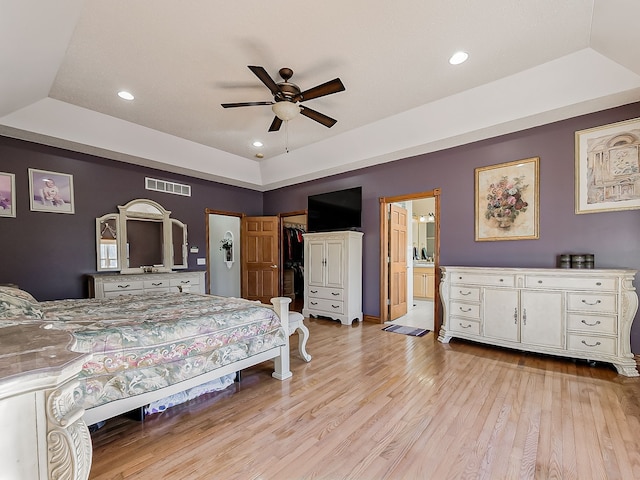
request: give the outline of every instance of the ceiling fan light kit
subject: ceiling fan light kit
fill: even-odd
[[[262,66],[247,66],[262,82],[270,91],[273,96],[273,101],[228,103],[222,104],[222,108],[233,108],[237,107],[271,105],[275,116],[268,131],[279,131],[283,121],[288,121],[300,114],[330,128],[338,121],[299,103],[346,90],[339,77],[302,92],[299,87],[288,80],[293,76],[293,71],[289,68],[280,68],[279,74],[283,81],[279,83],[275,82]]]
[[[280,120],[285,121],[291,120],[299,114],[301,109],[298,105],[289,101],[279,101],[272,105],[272,111]]]

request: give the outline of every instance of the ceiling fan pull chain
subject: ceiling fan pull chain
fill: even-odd
[[[289,137],[288,126],[289,120],[285,121],[285,149],[286,153],[289,153]]]

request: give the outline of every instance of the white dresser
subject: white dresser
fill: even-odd
[[[638,298],[633,283],[636,270],[592,269],[545,269],[458,267],[441,267],[442,275],[440,290],[443,307],[443,323],[438,339],[447,344],[453,336],[489,344],[554,355],[612,363],[620,374],[627,376],[639,376],[630,346],[630,329],[638,307]]]
[[[311,315],[328,317],[339,321],[345,325],[350,325],[353,320],[362,321],[362,241],[363,233],[350,231],[337,232],[315,233],[304,234],[304,303],[303,314],[306,318]]]
[[[205,271],[181,271],[179,272],[135,274],[104,273],[89,275],[89,296],[99,298],[112,297],[122,295],[131,295],[151,293],[180,292],[205,293]]]

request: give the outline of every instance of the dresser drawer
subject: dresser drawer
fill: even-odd
[[[147,280],[143,282],[143,284],[145,291],[151,291],[164,290],[169,291],[170,284],[170,280],[153,279],[155,280]]]
[[[587,315],[576,313],[569,313],[567,319],[567,326],[569,330],[578,330],[585,333],[596,333],[609,334],[613,335],[617,333],[617,317],[613,316],[597,315]]]
[[[343,301],[323,299],[319,298],[311,298],[308,300],[309,304],[309,309],[319,311],[323,311],[331,313],[340,314],[344,313],[344,303]]]
[[[105,292],[104,297],[107,298],[112,298],[125,295],[140,295],[145,293],[145,291],[141,289],[137,289],[135,290],[110,291]]]
[[[481,322],[453,316],[450,319],[450,323],[447,327],[447,329],[452,331],[470,334],[476,335],[480,335],[480,323]]]
[[[574,277],[551,276],[539,275],[525,275],[525,286],[528,288],[554,288],[574,290],[616,291],[617,286],[617,280],[613,278],[585,277],[578,275]]]
[[[478,320],[480,319],[480,305],[478,304],[467,303],[459,301],[450,301],[450,315],[455,315],[455,316]]]
[[[578,351],[581,352],[599,354],[616,355],[616,339],[607,337],[591,336],[570,333],[568,336],[568,341],[567,346],[568,350]]]
[[[489,274],[485,274],[463,273],[460,272],[452,274],[451,281],[452,284],[467,284],[489,286],[494,286],[515,287],[515,275],[509,274],[501,275]]]
[[[343,300],[344,296],[344,290],[335,288],[319,287],[309,287],[308,293],[310,298],[314,298],[334,300]]]
[[[108,292],[121,292],[138,290],[139,291],[143,290],[144,286],[144,282],[140,281],[122,281],[118,282],[104,282],[103,287],[105,294]]]
[[[457,286],[452,286],[450,293],[450,298],[453,300],[463,300],[475,302],[480,302],[480,287],[471,287],[461,286],[455,285]]]
[[[593,312],[603,312],[616,313],[616,295],[612,294],[594,294],[568,293],[568,309],[573,310]]]
[[[199,285],[200,283],[200,278],[197,276],[189,276],[191,277],[181,278],[172,278],[170,281],[170,286],[173,287],[177,287],[193,285]]]

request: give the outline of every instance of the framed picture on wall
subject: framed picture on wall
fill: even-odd
[[[31,211],[35,211],[74,214],[74,202],[73,179],[72,175],[48,171],[33,169],[29,168],[30,203]]]
[[[535,239],[539,239],[539,157],[525,159],[491,166],[475,168],[475,241],[489,241]]]
[[[0,217],[16,217],[15,196],[15,174],[0,172]]]
[[[576,214],[636,209],[640,209],[640,118],[575,132],[575,210]]]

